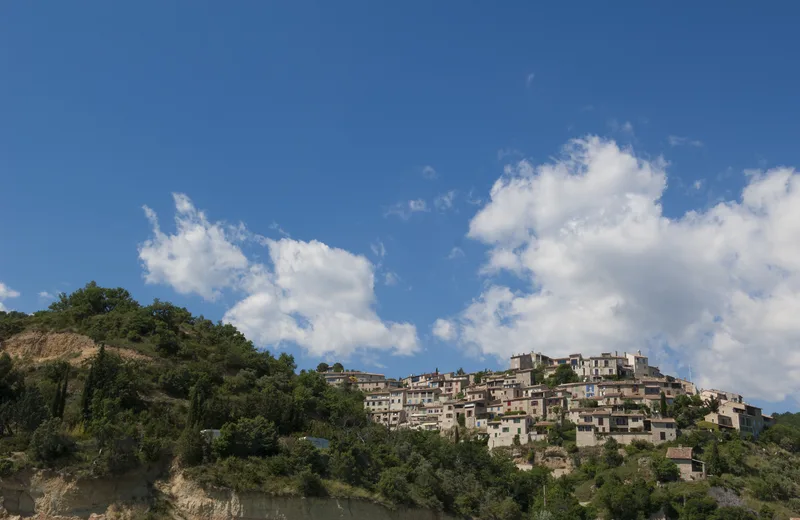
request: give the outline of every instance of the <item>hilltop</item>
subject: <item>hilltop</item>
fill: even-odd
[[[682,423],[675,440],[657,446],[642,440],[623,447],[610,440],[596,446],[578,447],[575,428],[566,415],[554,414],[544,437],[490,447],[486,435],[457,421],[443,432],[377,425],[365,409],[365,395],[354,383],[328,384],[325,371],[298,371],[292,356],[260,351],[231,325],[216,323],[165,302],[140,305],[123,288],[102,288],[92,283],[32,315],[0,311],[0,491],[8,513],[86,516],[98,512],[129,517],[223,517],[282,507],[290,511],[292,497],[336,498],[349,501],[349,510],[377,518],[384,511],[417,508],[407,518],[451,516],[484,519],[643,518],[660,511],[672,518],[786,518],[800,511],[800,417],[776,414],[774,423],[757,440],[699,424],[708,404],[695,400],[672,399],[668,413]],[[693,446],[695,456],[709,465],[707,480],[681,482],[666,454],[668,447]],[[319,450],[302,436],[329,439],[331,447]],[[550,383],[557,389],[564,371],[552,370]],[[97,498],[89,505],[74,498],[94,493]],[[136,490],[134,494],[119,494],[122,488]],[[498,415],[514,418],[508,409]],[[551,468],[563,469],[557,479]]]

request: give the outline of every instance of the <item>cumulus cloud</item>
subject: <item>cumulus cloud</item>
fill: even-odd
[[[283,343],[294,343],[316,356],[334,355],[345,358],[353,353],[380,350],[409,355],[419,350],[416,329],[412,324],[382,321],[375,312],[374,267],[365,257],[315,241],[308,242],[286,238],[278,240],[261,237],[256,241],[268,249],[270,263],[265,264],[252,261],[245,256],[237,242],[251,236],[242,226],[236,227],[240,233],[230,233],[231,227],[219,222],[212,222],[183,195],[175,195],[176,213],[176,233],[168,234],[161,231],[155,213],[147,207],[145,212],[153,227],[153,237],[139,247],[147,282],[168,284],[181,293],[195,293],[209,300],[215,299],[224,291],[244,296],[223,316],[223,321],[231,323],[259,346],[277,346]]]
[[[221,294],[221,289],[229,287],[248,266],[248,261],[236,242],[241,238],[224,224],[209,222],[203,212],[197,210],[185,194],[174,194],[176,234],[162,233],[155,211],[146,206],[142,207],[152,227],[153,236],[139,246],[139,257],[145,270],[144,276],[147,283],[162,283],[170,285],[181,294],[197,293],[207,300],[216,300]]]
[[[0,282],[0,311],[6,311],[7,309],[3,304],[3,300],[9,299],[16,298],[20,296],[19,292],[12,289],[2,282]]]
[[[404,220],[408,220],[414,213],[425,212],[429,211],[426,201],[423,199],[415,199],[405,202],[400,202],[387,209],[384,214],[385,217],[392,216],[397,216]]]
[[[455,325],[451,321],[443,319],[437,319],[434,324],[432,328],[432,332],[434,336],[444,341],[450,341],[454,339],[456,335],[456,329]]]
[[[436,170],[431,166],[427,165],[422,168],[422,174],[425,179],[430,180],[434,180],[438,178],[438,174]]]
[[[648,350],[651,356],[685,369],[691,366],[699,385],[736,388],[751,397],[779,401],[800,390],[800,320],[800,216],[800,175],[786,167],[751,174],[739,201],[724,201],[704,211],[693,211],[672,219],[662,214],[661,199],[667,185],[666,162],[662,159],[646,160],[610,141],[589,137],[568,143],[562,156],[550,163],[535,165],[523,160],[507,170],[491,189],[490,200],[470,222],[468,236],[489,245],[489,259],[482,272],[509,271],[517,276],[519,284],[491,282],[453,321],[455,331],[451,336],[465,348],[504,359],[516,351],[535,350],[557,355],[582,352]]]
[[[446,211],[453,208],[456,192],[455,190],[451,190],[447,192],[439,195],[434,199],[434,205],[438,211]]]
[[[668,136],[668,142],[670,146],[675,147],[680,146],[703,147],[704,145],[702,141],[696,140],[691,139],[687,137],[683,137],[672,135]]]

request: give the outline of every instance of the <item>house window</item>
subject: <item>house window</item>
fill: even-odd
[[[517,428],[517,434],[521,434],[521,428]]]
[[[586,416],[585,418],[584,416],[584,422],[590,423],[592,422],[592,418],[590,416]]]
[[[515,418],[514,421],[515,424],[519,424],[520,420],[521,419]]]
[[[660,440],[664,441],[665,439],[666,441],[666,433],[664,432],[660,432]]]
[[[603,426],[604,424],[604,418],[600,417],[599,419],[598,417],[598,425]]]
[[[502,430],[503,433],[507,433],[509,432],[509,428],[507,427],[503,427]]]

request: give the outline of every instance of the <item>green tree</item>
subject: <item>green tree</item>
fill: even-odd
[[[34,460],[48,464],[53,462],[58,459],[71,453],[74,449],[75,445],[71,438],[63,431],[60,419],[54,418],[45,422],[35,430],[31,438],[29,449],[29,454]]]
[[[410,490],[407,473],[404,469],[397,467],[385,469],[381,474],[377,486],[378,492],[395,504],[406,504],[411,503]]]
[[[707,473],[710,475],[721,475],[724,471],[723,461],[722,460],[719,453],[719,448],[717,440],[713,440],[705,458]]]
[[[619,444],[613,437],[609,437],[603,447],[603,460],[606,467],[612,468],[620,466],[623,461],[623,457],[619,452]]]
[[[660,413],[661,417],[667,417],[668,413],[667,402],[665,393],[661,390],[660,397]]]
[[[706,496],[695,496],[687,500],[680,514],[680,520],[707,520],[718,511],[716,502],[713,498]]]
[[[192,466],[200,464],[204,461],[205,447],[209,441],[204,439],[199,425],[196,423],[186,428],[183,432],[178,440],[177,447],[177,454],[182,463],[188,466]]]
[[[339,362],[335,362],[332,368],[334,372],[343,372],[345,371],[344,366]]]
[[[328,371],[330,367],[327,363],[323,362],[322,362],[317,365],[316,371],[322,373],[326,372]]]
[[[623,483],[616,475],[611,474],[604,482],[598,493],[598,501],[609,513],[611,518],[618,520],[637,520],[641,518],[647,518],[652,511],[653,507],[651,500],[652,487],[642,479],[638,477],[629,483]]]
[[[222,428],[219,437],[213,442],[213,448],[216,455],[220,457],[234,456],[239,457],[248,457],[253,456],[260,457],[269,456],[277,453],[279,449],[277,434],[274,424],[270,423],[262,415],[252,419],[244,418],[234,422],[225,424]]]
[[[727,506],[720,507],[709,517],[709,520],[759,520],[759,517],[752,511],[743,507]]]
[[[575,371],[571,367],[570,365],[564,364],[558,366],[553,374],[547,378],[546,383],[550,388],[563,384],[578,382],[580,379]]]
[[[662,456],[657,456],[652,458],[652,469],[657,480],[661,482],[670,482],[677,481],[680,477],[680,471],[677,465],[673,461]]]

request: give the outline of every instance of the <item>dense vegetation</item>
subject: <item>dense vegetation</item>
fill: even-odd
[[[122,289],[106,289],[92,283],[33,315],[0,312],[0,342],[24,331],[68,331],[86,334],[102,346],[89,360],[68,359],[46,363],[0,357],[0,478],[28,466],[58,468],[83,475],[112,476],[145,467],[166,469],[176,457],[189,476],[205,485],[311,496],[354,496],[394,505],[418,506],[478,519],[521,519],[642,518],[662,508],[672,519],[783,518],[791,510],[800,512],[797,484],[800,480],[800,431],[796,416],[783,416],[757,443],[695,428],[708,404],[692,398],[678,399],[669,409],[686,431],[678,443],[696,448],[695,455],[705,461],[712,478],[700,483],[677,483],[677,467],[664,457],[665,449],[644,443],[622,449],[612,443],[598,449],[576,449],[573,427],[553,427],[548,442],[563,448],[517,446],[489,453],[484,442],[463,428],[444,437],[434,432],[390,431],[369,421],[364,411],[361,393],[349,387],[331,388],[317,371],[297,371],[292,356],[256,350],[234,327],[192,316],[187,310],[158,300],[144,307]],[[556,480],[544,466],[520,472],[514,463],[529,458],[531,449],[554,449],[571,460],[577,470]],[[309,435],[331,439],[330,450],[319,450],[298,437]],[[572,381],[572,370],[558,370],[548,384]],[[220,429],[219,438],[211,439],[205,429]]]

